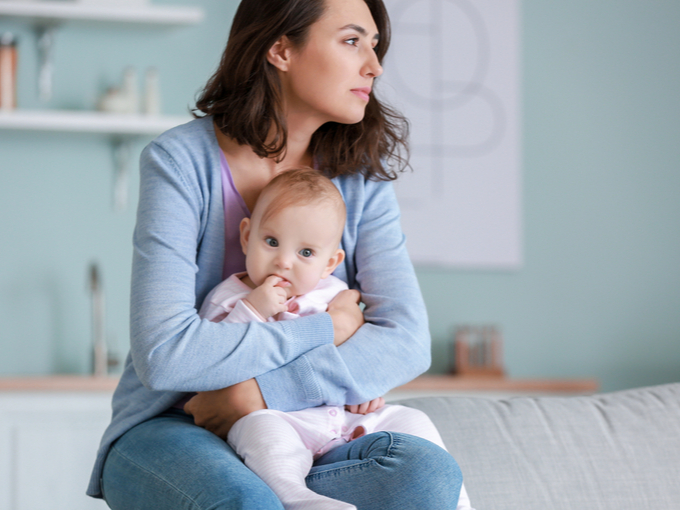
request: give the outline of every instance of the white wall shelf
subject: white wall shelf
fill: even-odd
[[[153,116],[137,114],[115,114],[91,111],[43,110],[15,110],[6,112],[0,112],[0,129],[39,131],[48,131],[83,133],[95,133],[113,135],[142,136],[155,136],[171,128],[191,120],[191,116]]]
[[[114,176],[113,201],[115,209],[121,211],[126,209],[128,204],[128,179],[132,154],[132,141],[138,136],[156,136],[167,130],[191,120],[191,116],[155,116],[136,114],[115,114],[92,111],[40,110],[14,110],[4,112],[0,110],[0,130],[73,133],[78,134],[99,134],[108,136],[111,140],[113,150]]]
[[[72,1],[12,1],[0,0],[0,17],[5,16],[26,19],[36,24],[46,24],[69,21],[86,22],[106,22],[165,25],[187,25],[196,24],[203,20],[204,14],[202,9],[198,7],[182,6],[159,6],[150,4],[145,6],[136,7],[118,6],[114,4],[108,5],[85,5]]]
[[[197,24],[204,19],[204,11],[201,7],[155,5],[150,3],[133,6],[120,5],[113,0],[97,5],[61,0],[42,1],[38,0],[0,0],[0,18],[11,18],[28,22],[35,27],[39,52],[38,95],[43,103],[52,97],[52,64],[55,33],[61,25],[72,22],[85,23],[108,23],[145,26],[183,26]],[[96,133],[110,136],[113,148],[115,180],[113,193],[115,208],[121,211],[127,207],[127,178],[130,172],[131,150],[132,139],[139,136],[155,136],[173,127],[191,120],[190,116],[168,116],[122,115],[88,111],[28,110],[0,111],[0,130],[87,133]]]

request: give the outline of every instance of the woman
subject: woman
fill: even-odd
[[[247,413],[267,407],[287,411],[325,404],[362,404],[419,375],[430,365],[426,312],[399,225],[399,212],[388,181],[396,176],[392,170],[384,168],[381,159],[399,161],[401,119],[378,102],[371,90],[389,41],[389,21],[382,0],[242,0],[218,71],[210,80],[196,106],[205,116],[162,135],[145,149],[141,159],[140,203],[135,234],[131,301],[131,351],[113,400],[113,419],[104,436],[88,493],[95,497],[104,497],[112,509],[154,508],[277,509],[283,508],[268,487],[245,466],[223,440],[232,424]],[[334,274],[361,291],[366,306],[362,314],[357,289],[344,292],[329,305],[329,312],[285,322],[241,325],[201,321],[196,311],[209,290],[228,275],[244,269],[244,257],[239,247],[238,223],[247,216],[262,189],[274,175],[290,167],[312,165],[335,178],[349,211],[342,245],[347,261]],[[362,509],[455,508],[461,481],[456,461],[435,445],[411,436],[388,433],[369,434],[321,457],[307,479],[309,487],[320,494],[350,502]],[[332,340],[351,338],[337,349]]]

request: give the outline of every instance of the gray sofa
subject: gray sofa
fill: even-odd
[[[448,448],[460,464],[473,507],[477,510],[555,510],[559,509],[618,510],[680,510],[680,383],[578,397],[518,397],[503,399],[476,397],[435,397],[404,399],[400,403],[423,410],[430,416],[439,429]]]

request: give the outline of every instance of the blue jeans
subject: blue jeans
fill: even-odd
[[[133,428],[115,442],[105,462],[102,484],[105,499],[112,510],[227,510],[284,509],[270,488],[246,467],[224,440],[195,425],[192,418],[179,410],[170,410]],[[332,450],[317,461],[306,479],[309,488],[323,495],[351,503],[361,510],[410,509],[444,510],[456,508],[462,480],[460,469],[450,454],[426,440],[405,434],[378,432],[363,437]]]

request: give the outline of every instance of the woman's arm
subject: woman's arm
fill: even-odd
[[[203,155],[205,147],[188,148],[194,140],[180,142],[177,137],[168,141],[166,136],[163,143],[152,143],[144,150],[141,160],[141,177],[138,216],[134,237],[131,308],[131,354],[136,372],[143,384],[153,390],[204,391],[227,387],[262,374],[288,363],[312,348],[326,344],[333,345],[333,331],[330,316],[321,314],[286,323],[264,323],[242,324],[213,323],[199,318],[196,307],[210,288],[219,283],[224,252],[223,221],[220,172],[209,171],[210,163],[202,160],[213,155]]]
[[[257,377],[257,381],[268,407],[287,411],[325,404],[341,405],[363,403],[383,395],[391,389],[412,379],[426,370],[430,363],[430,338],[426,311],[414,270],[407,253],[396,199],[391,183],[368,181],[356,177],[340,180],[339,185],[348,207],[347,227],[343,239],[343,247],[347,253],[346,263],[336,271],[336,275],[347,280],[349,285],[358,289],[366,306],[364,313],[366,323],[346,342],[338,348],[328,345],[316,347],[284,366]]]

